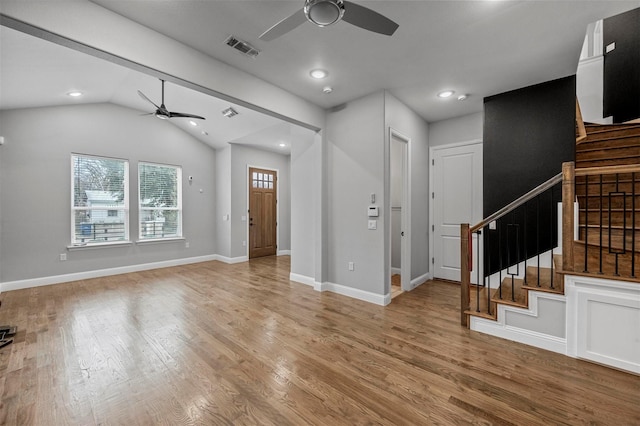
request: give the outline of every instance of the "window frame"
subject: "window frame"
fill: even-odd
[[[138,224],[138,243],[157,242],[184,239],[183,228],[183,221],[182,166],[170,164],[145,161],[139,161],[138,164]],[[176,207],[147,207],[142,205],[143,201],[141,197],[142,193],[141,187],[143,182],[141,175],[144,166],[149,166],[169,168],[176,170]],[[142,220],[144,212],[153,210],[174,211],[178,211],[178,217],[176,227],[176,233],[165,236],[155,237],[144,236],[143,231]]]
[[[129,244],[131,243],[129,221],[129,160],[120,158],[78,153],[71,153],[70,160],[70,184],[70,193],[71,197],[70,204],[71,211],[70,218],[70,239],[71,243],[69,248],[86,247],[93,247]],[[123,174],[123,206],[109,206],[106,210],[104,206],[87,206],[83,207],[75,206],[75,180],[76,176],[75,171],[75,158],[84,158],[106,160],[117,161],[122,163],[124,167]],[[86,242],[82,241],[78,241],[76,230],[76,212],[81,211],[91,212],[95,210],[106,211],[114,210],[123,211],[123,216],[124,238],[120,240],[106,241],[101,242],[91,241]]]

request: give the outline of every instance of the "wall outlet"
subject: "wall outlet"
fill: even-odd
[[[60,261],[67,261],[67,254],[65,253],[61,253],[59,256]]]
[[[376,230],[377,228],[377,220],[368,220],[368,230]]]
[[[245,247],[246,247],[246,241],[242,241],[242,246]]]
[[[350,271],[354,271],[354,262],[348,262],[348,270]]]
[[[185,248],[190,248],[190,244],[187,240],[187,242],[185,242]]]

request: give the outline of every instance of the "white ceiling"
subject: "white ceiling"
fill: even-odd
[[[0,27],[0,110],[22,108],[108,102],[138,110],[140,115],[152,112],[156,109],[138,96],[137,91],[141,91],[157,105],[161,104],[161,83],[159,79],[65,47],[4,27]],[[239,143],[283,154],[290,154],[290,125],[280,120],[187,88],[167,82],[165,88],[165,104],[168,109],[175,112],[189,113],[204,116],[206,120],[194,120],[199,126],[193,127],[186,118],[171,119],[171,123],[183,129],[194,137],[215,148],[225,147],[229,143]],[[220,112],[232,105],[240,114],[232,118],[225,118]],[[84,92],[81,98],[68,97],[67,93],[74,90]],[[152,115],[140,119],[157,120]],[[287,144],[283,149],[281,143]]]
[[[91,0],[98,4],[233,66],[257,76],[326,109],[382,89],[387,89],[429,122],[480,111],[484,97],[574,74],[587,25],[591,22],[640,6],[640,1],[441,1],[356,1],[396,21],[401,26],[392,37],[376,34],[343,22],[324,28],[319,28],[308,22],[270,43],[260,40],[259,35],[281,19],[290,15],[303,6],[303,0],[215,0],[211,1],[181,0],[166,1]],[[222,43],[230,34],[247,41],[262,51],[256,59],[246,58]],[[466,101],[436,99],[437,92],[448,88],[471,95]],[[308,71],[318,67],[326,69],[330,74],[326,81],[311,81]],[[321,89],[328,84],[335,90],[327,96]]]
[[[392,37],[375,34],[343,22],[324,28],[305,23],[291,32],[271,42],[259,41],[258,36],[275,23],[303,6],[303,0],[91,0],[95,3],[162,33],[213,57],[283,88],[326,109],[382,89],[387,89],[429,122],[481,111],[484,97],[574,74],[587,24],[640,6],[639,1],[357,1],[396,21],[401,26]],[[155,78],[1,26],[0,36],[0,109],[67,104],[75,102],[111,102],[149,113],[154,109],[136,94],[139,89],[156,103],[160,104],[160,82]],[[171,121],[215,148],[240,143],[284,153],[290,152],[277,146],[283,142],[290,146],[291,124],[236,105],[239,115],[229,120],[220,114],[230,103],[168,82],[164,102],[169,110],[197,114],[208,118],[196,128],[189,126],[186,118]],[[246,58],[223,43],[230,34],[250,42],[262,51],[256,59]],[[471,95],[467,100],[439,99],[435,95],[444,88]],[[325,68],[331,75],[324,81],[314,81],[308,76],[312,68]],[[65,94],[72,89],[82,90],[86,95],[80,99],[71,99]],[[331,94],[321,93],[325,84],[334,87]]]

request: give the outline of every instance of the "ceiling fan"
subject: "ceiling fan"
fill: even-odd
[[[282,20],[263,33],[259,38],[266,41],[270,41],[296,28],[307,20],[320,27],[324,27],[342,20],[361,28],[374,32],[386,35],[391,36],[400,25],[382,15],[366,7],[344,0],[306,0],[303,9],[299,10],[290,16]]]
[[[173,112],[169,111],[165,106],[164,101],[164,90],[165,80],[161,79],[162,85],[162,99],[160,107],[157,105],[139,90],[137,91],[140,97],[146,101],[152,104],[156,108],[155,112],[148,114],[150,115],[152,114],[161,119],[178,118],[192,118],[205,120],[205,118],[201,116],[190,114],[185,113]]]

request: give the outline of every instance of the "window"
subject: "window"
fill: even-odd
[[[139,238],[143,240],[182,237],[182,167],[147,163],[139,163],[138,173],[139,177]]]
[[[96,244],[123,241],[129,240],[128,212],[128,161],[124,160],[72,154],[72,228],[71,243],[75,245]]]

